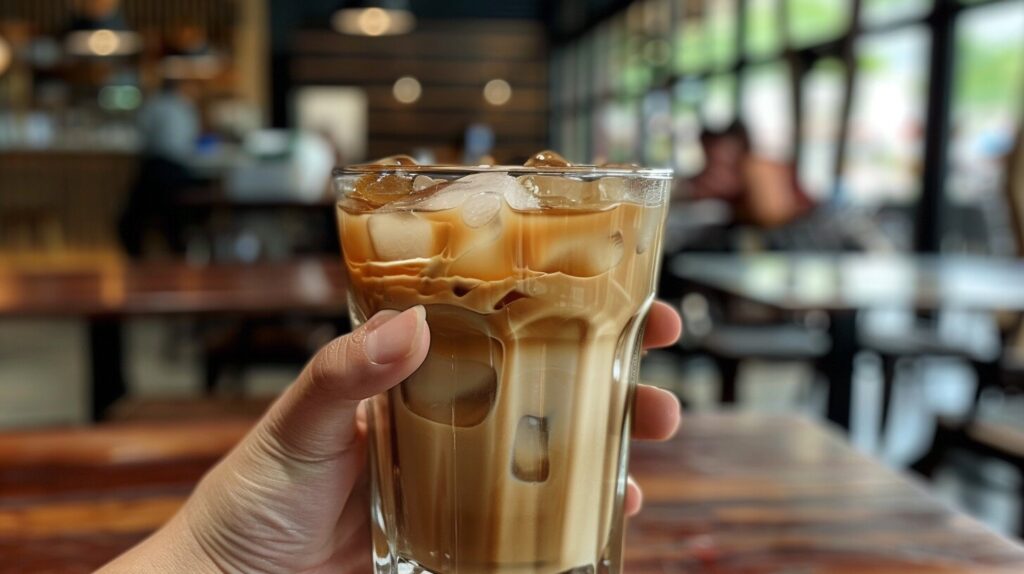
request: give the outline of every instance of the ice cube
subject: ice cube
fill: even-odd
[[[501,193],[504,189],[510,185],[515,185],[515,180],[503,172],[483,172],[472,174],[453,181],[452,186],[461,189],[478,192],[492,192]]]
[[[465,202],[462,213],[462,219],[466,229],[452,231],[448,254],[453,258],[447,272],[453,276],[470,277],[485,280],[500,280],[506,278],[513,270],[512,252],[504,241],[505,231],[500,213],[504,203],[497,193],[488,192],[475,195]]]
[[[472,196],[481,192],[500,192],[497,186],[502,185],[501,174],[479,173],[458,179],[450,183],[434,180],[435,190],[427,188],[423,191],[429,193],[422,198],[415,198],[415,204],[410,204],[412,208],[421,211],[443,211],[461,206]]]
[[[583,205],[594,201],[595,191],[589,183],[580,180],[561,176],[528,175],[519,177],[517,181],[521,186],[535,197],[541,205],[548,207],[573,207]]]
[[[627,199],[627,183],[625,179],[620,177],[604,177],[597,181],[598,194],[598,198],[601,202],[610,203],[614,203],[623,201]]]
[[[469,175],[454,181],[449,188],[468,193],[490,192],[498,194],[503,197],[511,208],[521,210],[527,210],[539,208],[540,204],[535,197],[524,189],[514,178],[503,172],[486,172]]]
[[[479,228],[484,226],[493,221],[501,210],[502,202],[502,197],[496,193],[492,192],[481,192],[470,197],[463,203],[462,212],[462,218],[464,223],[471,228]]]
[[[418,211],[442,211],[456,208],[462,204],[469,196],[469,192],[459,188],[453,184],[446,184],[444,185],[438,185],[434,191],[421,198],[417,198],[408,206]]]
[[[543,482],[547,480],[549,473],[548,430],[546,418],[527,415],[521,417],[518,423],[514,441],[512,457],[512,474],[520,480],[528,482]]]
[[[567,237],[560,240],[534,246],[528,256],[530,269],[547,273],[559,272],[576,277],[593,277],[609,271],[622,261],[625,249],[623,233],[617,231],[610,234],[581,235],[574,237]]]
[[[500,217],[494,216],[489,221],[476,228],[472,228],[469,224],[479,222],[486,218],[487,214],[479,216],[471,215],[466,223],[472,232],[457,232],[452,234],[452,240],[449,246],[449,253],[453,259],[446,272],[451,276],[469,277],[489,281],[499,281],[508,277],[514,266],[510,253],[502,239],[504,237]],[[498,199],[499,208],[502,202]],[[466,213],[462,215],[465,221]]]
[[[390,213],[377,213],[370,216],[367,223],[367,227],[373,249],[378,259],[382,261],[399,261],[430,257],[440,253],[443,248],[444,238],[435,232],[432,224],[411,213],[405,212],[392,212]]]
[[[417,175],[413,180],[412,184],[413,190],[418,192],[426,189],[434,185],[438,182],[432,178],[426,175]]]
[[[487,335],[487,324],[477,315],[455,307],[431,304],[428,308],[427,320],[431,330],[431,346],[426,360],[401,386],[402,401],[413,412],[436,423],[464,427],[477,425],[487,417],[496,399],[501,357],[501,348],[498,342]]]
[[[658,229],[659,221],[658,215],[661,213],[657,210],[651,209],[644,209],[637,231],[637,236],[636,253],[641,254],[645,253],[654,241],[656,237]]]
[[[361,200],[369,204],[373,207],[380,207],[407,198],[412,192],[412,179],[406,176],[397,174],[383,174],[371,173],[363,176],[355,183],[355,192],[350,196],[356,199]]]
[[[490,411],[497,393],[497,375],[492,365],[487,362],[471,359],[455,353],[439,353],[432,350],[424,362],[415,373],[402,383],[401,390],[403,401],[411,411],[433,422],[461,427],[475,426],[483,421]]]
[[[509,177],[511,184],[504,188],[503,193],[505,201],[513,210],[522,211],[527,211],[536,210],[541,207],[541,203],[538,198],[522,186],[514,179]]]
[[[552,167],[559,168],[572,166],[572,164],[561,155],[551,150],[545,150],[535,154],[523,164],[527,167]]]

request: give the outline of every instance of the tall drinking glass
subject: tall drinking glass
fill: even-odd
[[[620,572],[625,483],[632,407],[643,322],[654,296],[671,172],[658,170],[572,166],[549,153],[539,155],[525,166],[419,166],[404,157],[335,171],[335,182],[340,195],[337,213],[344,258],[350,280],[350,313],[356,326],[380,310],[424,305],[432,340],[426,362],[407,380],[370,403],[373,550],[377,573],[538,574]]]

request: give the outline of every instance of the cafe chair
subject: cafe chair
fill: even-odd
[[[743,322],[726,320],[706,295],[692,291],[683,297],[679,305],[685,328],[677,350],[686,355],[698,354],[709,357],[715,364],[720,376],[720,404],[736,404],[738,396],[738,376],[741,363],[748,360],[757,360],[771,362],[801,362],[811,364],[816,373],[820,373],[819,361],[828,353],[831,343],[826,331],[828,325],[821,323],[821,317],[815,316],[785,318],[780,320]]]
[[[979,384],[975,402],[964,418],[942,417],[937,421],[931,445],[924,455],[911,465],[911,469],[929,479],[950,459],[949,454],[954,451],[964,451],[978,456],[1000,460],[1015,468],[1019,477],[1024,477],[1024,426],[1015,413],[1009,413],[1001,417],[993,416],[992,409],[984,409],[981,404],[983,397],[999,394],[1004,398],[1024,397],[1024,353],[1018,352],[1019,356],[1002,360],[997,379]],[[1024,480],[1017,479],[1018,526],[1017,535],[1024,538]]]
[[[962,360],[971,366],[976,374],[980,388],[998,362],[1001,350],[999,330],[995,319],[989,314],[950,310],[941,311],[934,317],[918,317],[911,311],[892,309],[866,311],[861,314],[858,325],[858,338],[862,349],[873,352],[880,357],[882,368],[882,393],[879,422],[879,436],[884,438],[889,421],[893,391],[898,379],[913,362],[926,357],[944,357]]]
[[[295,368],[296,372],[323,346],[339,334],[347,331],[347,322],[340,320],[336,322],[297,319],[289,321],[268,318],[264,319],[248,319],[212,328],[205,336],[203,345],[205,389],[210,396],[220,389],[235,394],[244,394],[245,374],[253,367],[278,366]]]

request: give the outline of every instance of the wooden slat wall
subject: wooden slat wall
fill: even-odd
[[[53,152],[6,152],[0,154],[0,254],[16,252],[53,252],[115,250],[118,245],[116,234],[118,217],[137,170],[137,158],[132,155],[115,153]]]
[[[216,44],[222,45],[230,41],[234,30],[236,14],[235,0],[121,0],[122,12],[127,25],[135,30],[154,30],[169,31],[183,24],[200,25],[206,29],[210,39]],[[72,0],[0,0],[0,20],[16,20],[30,22],[39,33],[56,34],[66,29],[72,14]]]
[[[546,35],[542,25],[532,21],[492,20],[420,21],[414,33],[398,37],[368,38],[342,35],[329,30],[305,30],[298,33],[293,45],[290,75],[293,86],[323,85],[356,86],[366,90],[369,104],[368,132],[368,154],[371,158],[408,152],[415,147],[429,147],[442,151],[451,148],[467,125],[473,122],[488,123],[496,132],[495,156],[500,161],[510,161],[547,147],[548,131],[548,80]],[[413,104],[401,104],[391,95],[394,81],[405,74],[415,76],[424,87],[420,100]],[[504,78],[512,85],[512,99],[505,106],[495,107],[483,101],[483,86],[493,78]]]

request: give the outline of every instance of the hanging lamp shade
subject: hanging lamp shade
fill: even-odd
[[[127,28],[116,3],[112,3],[108,10],[102,12],[90,11],[75,13],[64,39],[66,52],[75,56],[98,57],[123,56],[138,53],[142,47],[141,35]]]
[[[331,23],[335,30],[344,34],[367,36],[382,36],[406,34],[414,29],[416,20],[407,0],[379,0],[375,1],[347,2],[332,15]]]
[[[13,58],[13,51],[10,44],[5,40],[3,36],[0,36],[0,77],[4,74],[11,65]]]

